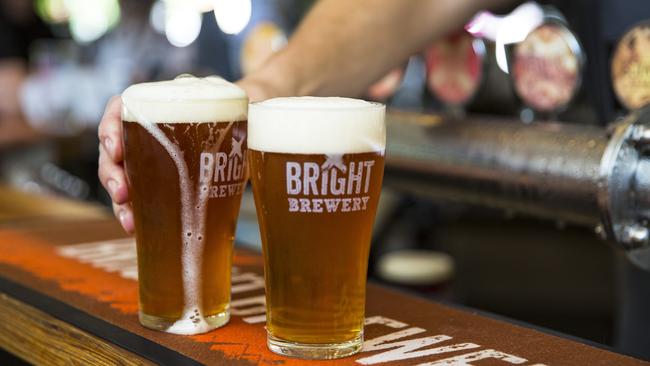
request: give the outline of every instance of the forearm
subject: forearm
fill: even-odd
[[[244,85],[253,84],[262,91],[253,91],[253,99],[289,95],[333,95],[358,96],[373,82],[377,80],[392,68],[406,61],[409,56],[425,47],[431,41],[461,26],[479,9],[509,2],[513,0],[491,0],[485,1],[467,0],[321,0],[313,8],[292,37],[287,47],[274,56],[258,71],[243,81]]]

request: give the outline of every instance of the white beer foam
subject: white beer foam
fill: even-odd
[[[260,151],[284,153],[315,154],[354,153],[384,151],[386,138],[384,119],[386,106],[357,99],[334,97],[284,97],[249,104],[248,139],[248,148]]]
[[[219,77],[213,76],[202,78],[191,76],[181,76],[173,80],[136,84],[129,87],[122,93],[122,119],[126,121],[145,123],[213,122],[217,121],[222,122],[246,120],[248,99],[243,89]]]
[[[216,328],[207,323],[204,318],[200,318],[199,322],[194,322],[193,319],[184,317],[177,321],[170,327],[165,330],[166,332],[174,334],[185,335],[194,335],[198,334],[205,333]]]

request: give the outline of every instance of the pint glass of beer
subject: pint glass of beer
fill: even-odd
[[[246,156],[247,96],[240,88],[217,77],[200,78],[185,76],[170,81],[135,84],[122,93],[122,123],[124,142],[125,165],[134,215],[138,259],[139,301],[139,320],[145,327],[177,334],[195,334],[205,332],[223,325],[229,321],[230,279],[233,239],[242,194],[247,178]]]
[[[250,171],[264,251],[267,310],[267,345],[275,353],[304,358],[329,359],[347,356],[360,351],[363,341],[363,332],[367,265],[372,228],[379,197],[383,175],[385,146],[385,107],[381,104],[346,98],[293,97],[272,99],[250,105],[248,134]]]

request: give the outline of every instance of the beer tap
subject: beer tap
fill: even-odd
[[[598,235],[625,250],[630,260],[642,268],[650,271],[650,107],[634,112],[607,127],[551,122],[526,125],[514,120],[490,120],[486,118],[472,118],[453,120],[437,116],[396,112],[388,113],[387,182],[434,198],[481,205],[593,228]]]

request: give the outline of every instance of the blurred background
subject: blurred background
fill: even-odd
[[[621,250],[594,234],[594,225],[577,225],[558,214],[529,215],[502,205],[476,204],[481,200],[443,199],[425,169],[413,169],[409,157],[425,165],[427,141],[412,144],[415,135],[439,121],[470,120],[486,132],[506,120],[509,126],[531,126],[553,121],[588,131],[602,128],[650,102],[649,26],[650,6],[646,0],[560,0],[519,3],[495,13],[480,12],[465,27],[430,45],[369,87],[365,98],[385,102],[389,107],[389,152],[400,149],[402,160],[388,164],[369,268],[371,280],[429,297],[482,310],[613,347],[619,351],[650,358],[647,338],[638,328],[650,328],[650,273],[630,263]],[[133,83],[172,78],[183,72],[201,76],[216,74],[233,81],[262,64],[272,53],[282,48],[313,0],[0,0],[0,188],[91,202],[109,209],[110,199],[97,180],[97,126],[107,100]],[[251,193],[244,196],[237,235],[238,245],[259,248],[260,242]],[[596,146],[600,141],[586,139],[584,144]],[[646,66],[628,67],[633,62],[646,62]]]

